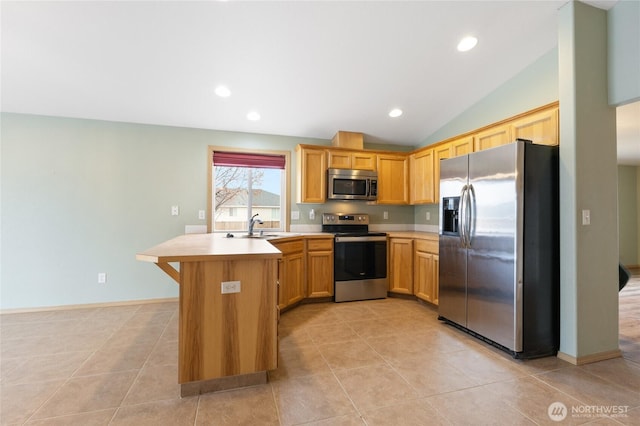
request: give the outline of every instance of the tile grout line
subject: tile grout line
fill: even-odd
[[[39,412],[58,392],[73,379],[75,374],[98,350],[104,346],[110,337],[114,335],[118,329],[112,332],[109,338],[108,338],[89,355],[78,367],[71,373],[69,377],[64,380],[64,382],[59,385],[54,392],[39,405],[27,418],[23,423],[24,425],[31,420],[35,414]],[[139,306],[129,318],[139,309]],[[91,316],[95,315],[94,312]],[[99,308],[95,311],[97,311],[101,308]]]
[[[137,373],[127,391],[123,397],[120,401],[109,423],[110,424],[113,422],[123,405],[122,405],[131,392],[136,383],[140,376],[148,361],[150,356],[158,345],[161,337],[168,328],[175,313],[169,318],[169,319],[164,327],[162,332],[159,335],[151,350],[150,350],[141,366],[137,371]],[[131,404],[134,405],[138,405],[150,402],[151,401],[148,401],[137,404]],[[196,406],[196,413],[200,398],[198,396],[198,403]],[[194,424],[196,420],[196,417],[194,417]]]

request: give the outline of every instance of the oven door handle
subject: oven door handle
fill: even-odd
[[[335,243],[356,242],[367,242],[384,241],[388,240],[386,236],[346,236],[342,237],[338,235],[335,239]]]

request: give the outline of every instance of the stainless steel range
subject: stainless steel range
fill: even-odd
[[[322,231],[335,234],[334,251],[334,276],[335,282],[334,293],[336,302],[386,298],[388,289],[387,266],[387,233],[369,232],[369,214],[362,214],[323,213]]]

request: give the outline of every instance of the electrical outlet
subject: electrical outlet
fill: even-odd
[[[198,219],[203,220],[205,219],[205,210],[199,210],[198,213]]]
[[[171,207],[171,215],[174,216],[178,216],[179,214],[179,206],[177,205],[175,205]]]
[[[227,281],[225,282],[221,282],[221,293],[224,294],[235,293],[239,293],[241,290],[241,282],[239,281]]]
[[[387,211],[384,211],[383,214],[383,219],[387,220],[389,219],[389,215]]]
[[[292,211],[291,214],[291,219],[294,220],[299,220],[300,218],[300,212],[298,211]]]
[[[98,283],[101,284],[105,284],[106,282],[106,273],[104,272],[100,272],[102,273],[98,273]]]
[[[430,221],[430,212],[426,212],[426,220],[429,221]]]

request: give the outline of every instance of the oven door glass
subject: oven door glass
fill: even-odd
[[[387,241],[359,241],[357,242],[336,242],[334,248],[334,276],[335,281],[345,281],[369,279],[386,278],[387,274]]]

